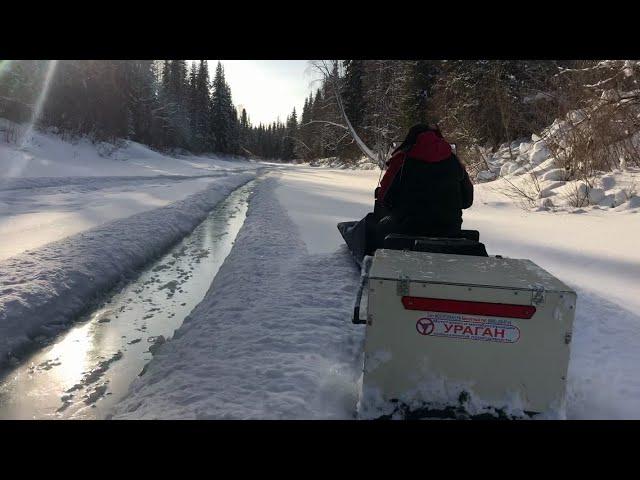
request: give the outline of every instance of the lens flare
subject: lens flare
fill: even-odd
[[[0,79],[8,71],[12,62],[11,60],[0,60]]]
[[[50,60],[48,63],[46,73],[40,93],[34,107],[31,118],[19,143],[19,147],[23,148],[26,143],[31,137],[34,128],[39,118],[46,100],[51,80],[53,77],[57,64],[58,60]]]
[[[34,128],[40,116],[47,97],[51,80],[55,72],[58,60],[50,60],[47,65],[45,74],[38,98],[34,106],[29,122],[21,128],[22,132],[19,135],[16,142],[17,149],[14,153],[13,160],[8,162],[8,165],[3,165],[0,177],[0,185],[12,177],[17,177],[26,167],[33,157],[19,152],[23,151],[27,143],[32,137]],[[5,59],[0,65],[0,77],[9,70],[9,65],[11,61]],[[0,195],[0,200],[3,200],[3,195]]]

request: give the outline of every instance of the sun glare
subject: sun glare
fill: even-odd
[[[49,60],[44,80],[37,100],[34,107],[31,118],[19,143],[20,147],[24,147],[31,137],[35,125],[40,116],[47,97],[51,80],[53,77],[57,64],[58,60]]]
[[[12,62],[11,60],[0,60],[0,79],[4,73],[8,71],[10,66]]]

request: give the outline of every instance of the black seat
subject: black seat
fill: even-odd
[[[385,237],[384,246],[385,249],[418,251],[423,252],[451,254],[481,256],[488,257],[484,243],[479,242],[479,232],[474,230],[463,230],[458,234],[445,237],[430,237],[390,234]]]

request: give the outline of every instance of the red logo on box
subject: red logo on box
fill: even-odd
[[[422,335],[429,335],[433,333],[435,326],[432,320],[428,318],[422,318],[417,321],[416,326],[417,331]]]
[[[417,320],[416,325],[416,329],[419,335],[458,338],[480,341],[491,341],[505,343],[514,343],[518,341],[520,337],[520,329],[510,323],[500,322],[491,319],[483,318],[478,318],[462,317],[458,315],[450,315],[438,313],[428,317],[423,317]]]

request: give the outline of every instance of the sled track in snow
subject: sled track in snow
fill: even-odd
[[[71,329],[34,353],[0,380],[0,419],[99,419],[107,417],[114,404],[124,396],[132,380],[138,376],[155,351],[170,338],[186,316],[204,297],[217,271],[231,249],[238,231],[244,221],[248,202],[254,182],[250,182],[231,193],[226,199],[216,206],[202,223],[157,260],[145,266],[144,270],[129,283],[110,292],[97,307],[81,317]]]
[[[217,204],[237,188],[255,177],[257,173],[241,173],[221,178],[203,191],[166,206],[113,221],[34,250],[28,251],[0,262],[0,366],[15,363],[17,357],[32,349],[34,340],[43,337],[50,337],[66,329],[72,321],[83,313],[110,289],[133,274],[193,230]]]
[[[357,289],[359,273],[345,246],[329,254],[309,254],[296,226],[276,197],[277,178],[267,178],[257,187],[245,221],[233,249],[214,280],[206,297],[187,318],[172,340],[161,347],[148,366],[146,373],[132,384],[130,395],[116,406],[114,418],[125,419],[152,418],[245,419],[353,418],[355,413],[364,329],[350,322],[354,294]]]

